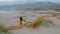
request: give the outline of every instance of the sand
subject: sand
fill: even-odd
[[[19,17],[17,16],[26,16],[23,18],[27,20],[25,21],[33,21],[37,18],[41,16],[46,16],[44,15],[49,16],[53,16],[50,14],[41,14],[35,13],[37,14],[30,12],[21,13],[19,10],[18,12],[14,12],[6,13],[0,13],[0,22],[2,23],[7,27],[11,26],[12,25],[18,25],[17,22]],[[41,27],[37,30],[33,30],[25,28],[24,28],[17,30],[13,30],[12,29],[13,33],[20,34],[60,34],[60,28],[56,27],[53,28],[53,25],[51,28],[47,27],[49,28],[45,27]],[[57,19],[57,17],[45,17],[48,19],[53,21],[55,25],[56,25],[60,26],[60,19]],[[32,14],[31,15],[31,13],[32,13]]]

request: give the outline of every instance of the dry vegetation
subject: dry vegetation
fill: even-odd
[[[15,34],[13,33],[12,33],[10,29],[8,29],[2,24],[0,24],[0,34]]]
[[[33,23],[28,23],[24,26],[29,27],[31,28],[31,27],[35,28],[37,24],[41,23],[43,21],[44,17],[39,17],[39,18],[32,22]]]
[[[40,25],[48,26],[49,24],[53,24],[53,22],[49,20],[46,20],[45,17],[40,17],[36,19],[36,20],[31,23],[27,23],[25,26],[28,28],[35,28],[33,29],[40,27]]]
[[[8,32],[9,31],[4,25],[0,24],[0,31],[4,32]]]
[[[60,16],[60,14],[56,13],[52,15],[53,17]]]
[[[60,19],[60,17],[57,18]]]
[[[21,27],[17,26],[10,26],[6,29],[11,30],[17,30],[23,28],[20,26]]]

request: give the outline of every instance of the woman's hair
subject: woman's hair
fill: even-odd
[[[21,18],[20,16],[20,20],[23,20],[22,16]]]

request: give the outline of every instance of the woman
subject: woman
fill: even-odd
[[[25,22],[24,21],[22,17],[20,17],[18,22],[18,26],[23,26]]]

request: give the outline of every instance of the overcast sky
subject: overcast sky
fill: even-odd
[[[60,0],[0,0],[0,2],[17,2],[18,1],[23,3],[24,2],[35,2],[40,1],[44,1],[47,2],[45,1],[56,2],[60,2]]]
[[[9,4],[7,5],[14,4],[19,4],[17,3],[22,4],[26,3],[37,2],[42,2],[40,1],[47,2],[53,2],[60,3],[60,0],[0,0],[0,5],[4,5]]]

